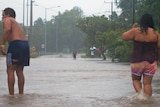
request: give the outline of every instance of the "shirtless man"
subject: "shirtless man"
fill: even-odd
[[[23,94],[24,88],[24,84],[25,80],[23,72],[24,66],[29,66],[29,60],[30,58],[29,53],[30,55],[29,48],[29,44],[27,39],[25,35],[25,33],[22,27],[17,23],[15,19],[16,15],[14,10],[11,8],[5,8],[3,11],[2,17],[3,25],[4,29],[3,30],[2,38],[0,47],[2,55],[6,55],[7,72],[8,78],[8,83],[9,95],[14,95],[14,88],[15,80],[15,76],[14,72],[16,71],[17,76],[18,78],[18,82],[19,94]],[[6,54],[5,48],[5,44],[8,43],[9,45],[7,53]]]
[[[141,18],[140,23],[140,27],[137,26],[137,23],[134,24],[131,29],[127,31],[122,34],[122,40],[132,40],[133,42],[133,50],[131,58],[131,68],[133,85],[138,95],[142,92],[143,92],[148,96],[152,96],[152,79],[154,75],[157,70],[157,65],[160,55],[160,37],[159,33],[155,30],[153,19],[151,15],[149,14],[144,14]],[[142,82],[141,84],[141,80],[142,78]]]

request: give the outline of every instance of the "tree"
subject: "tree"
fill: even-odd
[[[119,2],[117,2],[117,7],[122,9],[122,12],[119,17],[120,17],[121,21],[126,25],[132,26],[130,25],[134,24],[132,23],[133,19],[133,0],[119,0]]]
[[[85,17],[79,20],[77,25],[81,30],[87,34],[86,45],[85,43],[87,50],[88,48],[88,53],[90,52],[89,49],[91,47],[95,46],[101,48],[101,51],[102,55],[103,55],[104,59],[106,59],[104,55],[105,50],[105,48],[103,47],[104,48],[101,47],[105,44],[99,44],[101,43],[96,41],[101,40],[99,41],[103,40],[98,37],[97,38],[96,40],[96,36],[99,35],[104,34],[102,33],[110,29],[110,27],[114,27],[112,26],[110,26],[110,21],[104,16],[94,16],[92,17]],[[104,49],[103,51],[102,49],[103,49]]]
[[[58,45],[57,43],[59,50],[57,50],[62,52],[64,50],[69,49],[69,51],[76,50],[81,50],[84,46],[83,44],[86,36],[84,32],[80,31],[78,27],[75,25],[77,25],[77,21],[83,16],[83,12],[79,7],[75,7],[69,11],[67,10],[62,14],[60,14],[54,18],[54,24],[52,25],[56,26],[56,28],[57,36],[56,34],[58,41]]]
[[[36,48],[36,51],[40,52],[38,51],[44,51],[44,46],[42,49],[42,45],[44,45],[44,39],[45,41],[44,37],[45,33],[44,35],[45,25],[42,19],[40,18],[39,18],[34,22],[33,31],[33,43]]]
[[[137,5],[136,3],[137,7],[136,18],[137,16],[139,20],[140,16],[141,16],[145,13],[149,13],[152,14],[155,22],[156,27],[159,28],[160,26],[160,15],[159,12],[160,8],[159,4],[160,6],[160,1],[158,0],[154,0],[154,2],[151,0],[137,0]]]
[[[104,60],[106,59],[105,53],[107,49],[108,56],[113,58],[119,57],[113,52],[115,52],[116,44],[120,43],[117,40],[117,39],[121,34],[120,30],[117,30],[122,28],[120,23],[118,23],[118,15],[117,17],[115,12],[115,17],[111,20],[104,16],[100,16],[86,17],[78,21],[78,27],[87,34],[86,46],[88,49],[92,46],[96,46],[96,47],[100,48],[100,50]]]
[[[45,42],[45,27],[46,25],[46,51],[49,52],[65,52],[63,51],[67,49],[68,51],[69,52],[73,50],[74,49],[78,51],[85,47],[84,46],[83,44],[86,36],[86,34],[76,27],[77,21],[79,19],[83,16],[83,12],[80,8],[76,7],[72,8],[74,9],[68,10],[67,9],[64,13],[60,13],[60,11],[57,16],[53,16],[51,20],[47,21],[43,20],[40,18],[37,19],[34,23],[33,30],[34,44],[38,52],[44,51],[44,49],[42,49],[42,44],[44,44]]]

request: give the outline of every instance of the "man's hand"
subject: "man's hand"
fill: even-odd
[[[4,45],[0,45],[1,52],[4,56],[5,54],[6,56],[5,47]]]

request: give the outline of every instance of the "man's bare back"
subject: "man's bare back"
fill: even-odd
[[[10,17],[7,17],[3,19],[4,28],[4,32],[2,36],[6,36],[5,39],[6,37],[6,42],[10,42],[16,40],[27,40],[26,35],[25,37],[25,33],[22,27],[16,22],[14,18]]]

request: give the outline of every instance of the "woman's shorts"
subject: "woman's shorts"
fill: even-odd
[[[135,63],[131,63],[131,71],[133,75],[142,76],[143,74],[151,76],[153,76],[157,70],[157,61],[154,61],[152,64],[146,61],[142,61],[144,62]]]
[[[7,59],[6,63],[7,61],[7,66],[14,65],[16,65],[29,66],[30,56],[29,45],[28,41],[15,40],[11,42],[10,41],[9,47],[7,53]]]

